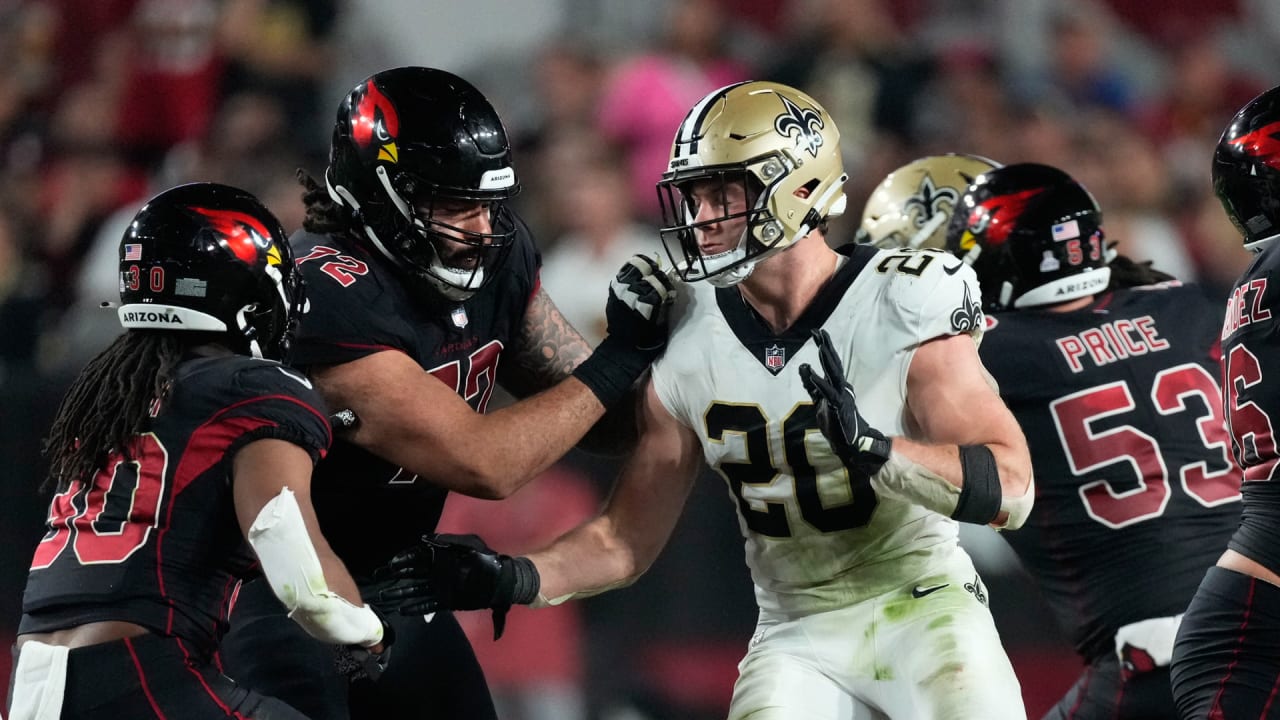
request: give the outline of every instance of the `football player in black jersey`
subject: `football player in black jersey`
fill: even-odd
[[[979,354],[1029,439],[1037,486],[1036,504],[1023,528],[1003,533],[1039,586],[1088,668],[1046,718],[1109,719],[1165,718],[1173,715],[1168,666],[1178,619],[1205,571],[1221,551],[1239,515],[1239,470],[1230,456],[1218,381],[1220,309],[1198,289],[1116,254],[1105,245],[1100,207],[1082,185],[1057,168],[1027,162],[985,170],[960,196],[946,228],[946,248],[971,264],[978,276],[988,317]]]
[[[1210,567],[1184,616],[1174,649],[1172,680],[1178,711],[1181,718],[1280,718],[1280,534],[1280,480],[1276,476],[1280,461],[1272,416],[1280,417],[1280,387],[1269,374],[1280,368],[1280,344],[1275,317],[1280,314],[1280,291],[1268,287],[1280,262],[1280,166],[1280,87],[1264,92],[1236,113],[1218,142],[1212,164],[1213,188],[1254,259],[1232,289],[1220,330],[1227,423],[1235,455],[1243,469],[1243,510],[1239,525],[1214,567]]]
[[[383,626],[318,530],[309,498],[313,463],[328,450],[332,436],[322,400],[304,376],[280,364],[306,298],[280,223],[254,197],[233,187],[192,183],[157,195],[140,210],[120,243],[120,322],[127,331],[86,366],[63,401],[46,445],[55,489],[46,534],[35,551],[24,598],[9,718],[303,718],[299,711],[240,686],[220,673],[214,655],[239,583],[259,565],[301,628],[328,642],[382,650]]]
[[[504,498],[567,453],[628,391],[666,342],[665,314],[671,283],[648,258],[638,257],[623,267],[608,293],[609,336],[593,351],[557,310],[539,284],[539,255],[528,227],[505,204],[520,189],[503,123],[485,97],[463,78],[435,68],[402,67],[379,72],[356,85],[339,107],[324,184],[303,176],[308,214],[303,230],[291,238],[296,261],[310,288],[311,310],[302,325],[293,356],[332,407],[354,411],[355,426],[339,436],[330,455],[318,465],[314,498],[321,526],[362,587],[374,592],[373,570],[434,529],[448,491],[489,499]],[[224,661],[247,680],[319,718],[494,718],[495,712],[483,676],[452,615],[395,617],[396,654],[379,681],[350,683],[330,670],[329,649],[296,632],[269,591],[256,583],[244,587],[224,650]],[[514,599],[529,595],[536,585],[531,565],[510,581]],[[497,384],[521,399],[506,408],[485,412]],[[495,613],[495,631],[500,631],[503,613]]]

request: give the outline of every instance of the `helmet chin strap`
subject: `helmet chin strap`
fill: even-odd
[[[397,266],[402,266],[400,260],[393,254],[389,250],[378,237],[374,229],[363,220],[363,215],[360,204],[355,198],[344,186],[332,184],[327,172],[325,178],[326,188],[331,198],[334,202],[349,208],[357,215],[366,236],[378,251]]]
[[[473,271],[456,270],[445,266],[441,263],[437,254],[433,259],[429,269],[418,275],[426,280],[442,295],[450,300],[460,302],[469,299],[481,286],[484,281],[484,268],[478,268]]]
[[[255,308],[256,304],[251,303],[240,308],[236,314],[236,323],[238,328],[242,334],[248,341],[248,346],[251,356],[256,359],[264,359],[262,348],[256,337],[256,332],[250,326],[246,317],[246,313]]]
[[[725,288],[734,286],[741,283],[750,276],[756,265],[756,260],[745,262],[731,269],[709,277],[707,279],[708,283],[717,288]]]

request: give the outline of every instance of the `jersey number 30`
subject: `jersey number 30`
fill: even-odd
[[[154,434],[137,435],[130,462],[117,455],[86,486],[76,480],[66,491],[56,494],[51,504],[47,532],[35,550],[31,570],[47,568],[70,546],[80,565],[121,563],[145,544],[155,524],[164,492],[164,481],[168,458],[167,453]]]

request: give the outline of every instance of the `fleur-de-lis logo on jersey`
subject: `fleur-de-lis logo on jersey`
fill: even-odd
[[[959,200],[959,193],[955,188],[947,187],[938,188],[931,177],[926,173],[923,177],[915,193],[906,199],[904,203],[904,211],[911,219],[912,224],[918,229],[923,227],[928,220],[947,209],[954,208]]]
[[[975,575],[974,580],[970,583],[965,583],[963,587],[967,591],[971,593],[984,606],[988,605],[987,595],[986,594],[979,576]]]
[[[774,124],[775,129],[781,136],[794,137],[795,147],[807,150],[811,156],[817,158],[817,151],[824,143],[820,131],[826,126],[819,112],[812,108],[802,108],[783,95],[778,95],[786,109],[785,113],[776,117]]]
[[[980,305],[972,298],[969,288],[969,283],[964,283],[964,295],[961,307],[954,310],[950,318],[953,329],[959,333],[970,333],[985,326],[983,312]]]

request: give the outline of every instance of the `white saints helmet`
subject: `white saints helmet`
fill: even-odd
[[[857,242],[870,243],[882,248],[944,249],[948,220],[962,194],[980,174],[1001,166],[988,158],[965,154],[944,154],[917,159],[891,172],[874,190],[866,203],[857,237]]]
[[[829,114],[809,96],[786,85],[758,80],[726,86],[707,95],[692,108],[679,127],[672,148],[668,169],[657,186],[663,213],[662,240],[682,281],[707,280],[722,288],[745,280],[757,262],[792,245],[829,218],[843,214],[846,202],[842,186],[847,179],[840,155],[838,130]],[[694,211],[684,192],[690,182],[708,180],[721,183],[744,182],[747,193],[747,210],[695,224]],[[745,216],[747,226],[736,248],[707,257],[700,254],[695,232],[699,226]],[[795,193],[802,188],[808,191],[803,198]]]

